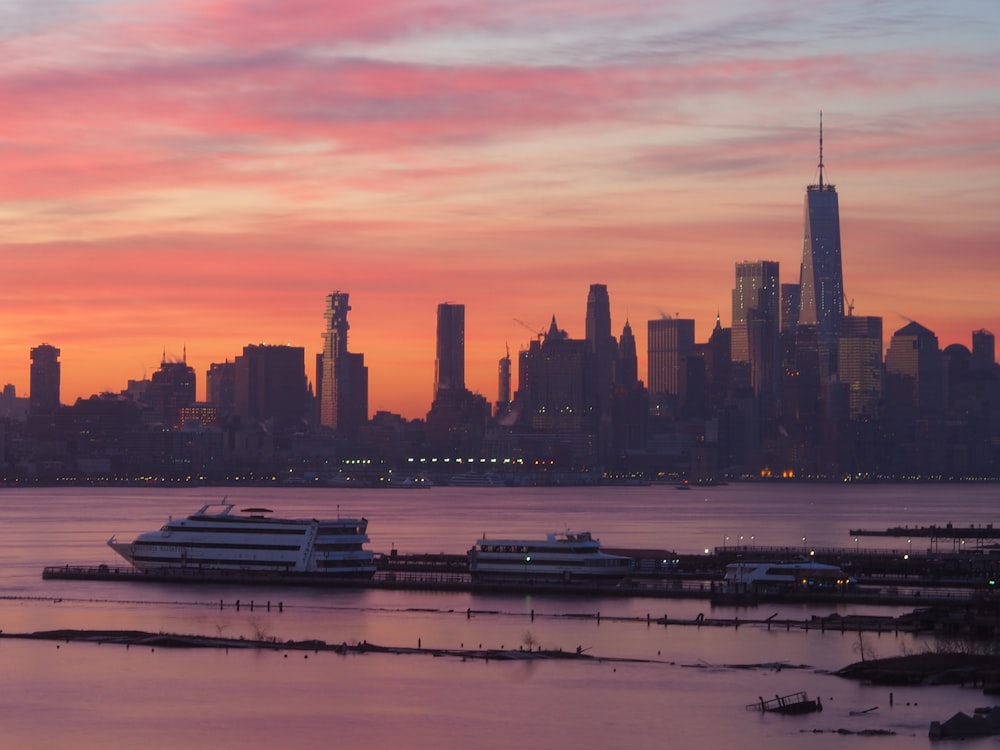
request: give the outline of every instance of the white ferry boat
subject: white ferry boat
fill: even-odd
[[[234,504],[224,502],[205,505],[192,515],[179,519],[170,519],[160,530],[141,534],[133,542],[119,542],[113,535],[107,544],[141,572],[165,574],[176,573],[204,574],[294,575],[371,578],[375,573],[374,554],[362,547],[368,540],[366,519],[281,519],[270,517],[271,510],[264,508],[249,508],[233,514]]]
[[[533,541],[510,539],[490,539],[483,536],[468,553],[469,572],[474,583],[536,583],[566,585],[572,584],[595,585],[614,585],[634,571],[635,561],[629,557],[605,553],[600,550],[599,540],[593,538],[589,532],[549,534],[545,540]]]
[[[857,582],[838,566],[805,561],[776,562],[758,561],[733,563],[726,566],[724,579],[726,586],[733,590],[740,589],[751,591],[774,590],[797,590],[806,591],[829,590],[843,590]]]

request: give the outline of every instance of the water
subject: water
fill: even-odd
[[[431,648],[585,648],[595,661],[487,662],[426,655],[304,653],[296,651],[171,650],[89,644],[0,640],[0,727],[6,748],[101,748],[120,743],[146,748],[205,747],[227,748],[314,747],[483,748],[652,747],[843,748],[929,747],[928,723],[992,702],[972,688],[875,688],[841,680],[828,672],[861,658],[858,634],[742,627],[704,628],[647,625],[644,617],[793,617],[829,614],[833,608],[798,605],[752,609],[713,608],[705,601],[558,597],[40,580],[43,565],[120,563],[104,542],[113,534],[124,540],[223,497],[216,489],[0,489],[0,628],[9,633],[61,628],[126,629],[283,640],[302,639]],[[283,516],[365,515],[375,551],[464,553],[482,533],[532,537],[559,529],[590,530],[608,546],[697,552],[726,543],[820,547],[854,547],[849,528],[902,525],[995,523],[998,509],[996,486],[731,485],[683,492],[664,487],[543,489],[445,488],[407,491],[240,488],[225,490],[238,507],[266,505]],[[824,712],[802,717],[763,715],[743,710],[748,702],[802,690],[823,698]],[[863,645],[868,655],[889,656],[930,646],[930,642],[902,635],[865,635]],[[889,729],[896,737],[841,736],[837,730]],[[835,608],[840,614],[903,611],[844,605]],[[901,545],[901,541],[862,538],[862,546]],[[255,600],[254,612],[230,605]]]

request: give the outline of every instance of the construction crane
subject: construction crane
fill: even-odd
[[[843,296],[844,303],[847,309],[847,316],[849,317],[853,316],[854,304],[854,299],[848,299],[844,291]]]
[[[537,327],[532,326],[526,322],[515,317],[513,320],[523,327],[528,330],[540,341],[544,338],[545,333],[544,329],[539,330]]]

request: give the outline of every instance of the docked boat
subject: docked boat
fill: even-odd
[[[754,561],[733,563],[726,566],[724,580],[726,587],[732,590],[743,590],[756,592],[773,591],[814,591],[827,590],[842,591],[855,583],[854,579],[837,566],[804,560],[802,561],[780,562]]]
[[[250,508],[234,513],[234,504],[224,502],[205,505],[192,515],[178,519],[171,519],[158,530],[141,534],[132,542],[120,542],[113,535],[107,544],[141,572],[160,575],[183,574],[210,576],[217,574],[286,577],[306,576],[371,578],[375,573],[374,555],[363,547],[368,541],[366,519],[339,518],[331,520],[273,518],[268,508]]]
[[[602,552],[599,541],[588,532],[550,534],[543,540],[530,540],[481,538],[468,553],[469,570],[473,583],[488,583],[515,584],[532,583],[556,585],[615,585],[634,571],[635,563],[634,558]]]

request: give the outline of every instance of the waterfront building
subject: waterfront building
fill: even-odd
[[[61,369],[59,358],[61,353],[59,349],[46,343],[30,349],[29,413],[33,416],[52,416],[60,404],[60,391]]]
[[[606,448],[610,445],[611,416],[610,403],[614,378],[614,369],[617,356],[617,343],[611,332],[610,301],[607,286],[603,284],[592,284],[589,290],[587,302],[585,333],[590,349],[590,386],[593,391],[589,399],[592,404],[599,446]]]

